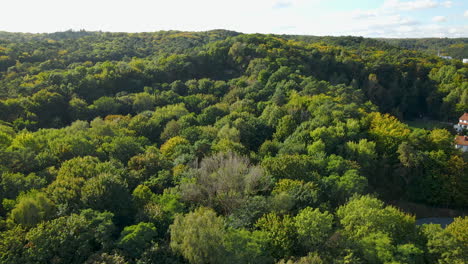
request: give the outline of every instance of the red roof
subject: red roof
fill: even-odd
[[[468,146],[468,136],[456,136],[456,137],[455,141],[457,145],[459,145]]]
[[[467,124],[468,122],[468,113],[464,113],[459,119],[460,120],[467,120]]]

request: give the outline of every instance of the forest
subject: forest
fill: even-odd
[[[459,59],[467,58],[468,54],[468,38],[426,38],[424,39],[379,39],[381,40],[404,48],[418,50],[429,54],[436,55],[438,54],[452,57],[461,60]]]
[[[468,155],[454,148],[455,132],[449,127],[424,129],[409,125],[414,120],[453,123],[468,109],[468,66],[459,59],[445,60],[433,53],[435,47],[456,58],[467,58],[468,39],[446,40],[385,40],[356,37],[326,37],[250,34],[221,30],[202,32],[163,31],[148,33],[122,33],[71,31],[48,34],[0,33],[0,263],[11,264],[125,264],[215,264],[219,263],[292,264],[416,263],[463,264],[468,262],[468,216],[458,217],[445,228],[437,224],[416,225],[416,216],[393,205],[390,201],[402,201],[466,212],[468,208]]]

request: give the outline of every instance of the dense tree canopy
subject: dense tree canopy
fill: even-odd
[[[166,31],[151,33],[62,32],[50,34],[0,33],[0,263],[172,263],[266,263],[464,263],[468,259],[467,216],[458,218],[445,229],[438,225],[416,226],[415,217],[387,203],[397,200],[464,211],[468,205],[468,156],[453,147],[454,131],[443,128],[423,129],[412,125],[416,121],[453,122],[468,109],[468,67],[457,60],[444,60],[430,53],[442,43],[449,43],[445,52],[451,52],[455,58],[466,57],[466,40],[380,40],[349,37],[276,36],[216,30],[205,32]]]

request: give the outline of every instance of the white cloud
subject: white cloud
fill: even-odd
[[[421,9],[425,9],[437,7],[439,4],[438,2],[431,0],[418,0],[405,2],[398,0],[386,0],[383,5],[384,10],[385,9],[391,9],[401,11],[409,11]]]
[[[379,16],[379,12],[376,10],[356,10],[351,12],[353,18],[358,19],[365,19]]]
[[[67,3],[60,0],[16,0],[2,2],[2,8],[5,12],[0,17],[0,30],[11,31],[36,32],[52,32],[73,29],[138,32],[145,31],[170,30],[183,30],[200,31],[221,28],[249,32],[266,32],[270,29],[287,21],[289,15],[283,12],[288,11],[292,8],[282,9],[272,8],[280,1],[276,0],[239,0],[235,1],[203,0],[192,1],[180,0],[135,0],[130,2],[125,0],[84,0]],[[282,2],[299,6],[304,0],[284,0]]]
[[[447,37],[452,38],[457,37],[465,37],[464,32],[467,32],[468,26],[448,27],[435,24],[430,25],[402,26],[389,26],[382,28],[362,28],[361,30],[351,31],[347,34],[354,35],[358,35],[370,37],[397,38],[426,38],[431,37],[438,38]]]
[[[262,2],[269,2],[267,1],[273,2],[269,5],[274,9],[279,9],[296,7],[301,5],[302,4],[307,3],[314,4],[322,1],[324,0],[259,0]],[[251,5],[249,4],[248,4],[244,6],[248,8]],[[257,0],[251,0],[254,1],[259,1]],[[243,2],[242,1],[242,0],[239,1]]]
[[[278,9],[292,7],[293,5],[293,3],[289,1],[279,1],[273,4],[273,8],[280,8]]]
[[[451,8],[453,6],[453,2],[451,1],[446,1],[440,2],[442,1],[426,0],[401,1],[399,0],[385,0],[385,1],[382,7],[386,10],[405,11],[410,11],[426,9],[432,8],[439,7]]]
[[[447,18],[444,16],[436,16],[432,18],[433,23],[434,22],[438,22],[438,23],[447,21]]]
[[[433,24],[422,23],[415,18],[420,17],[413,12],[424,9],[435,8],[449,8],[453,5],[453,1],[416,0],[412,1],[394,0],[386,0],[381,6],[374,9],[363,10],[359,9],[349,12],[348,20],[345,13],[342,14],[340,23],[350,29],[344,31],[340,31],[341,34],[350,35],[359,35],[377,37],[397,37],[401,38],[416,37],[461,37],[466,36],[468,29],[468,25],[445,25],[441,23],[447,21],[448,16],[436,16],[432,18]],[[406,13],[412,11],[412,13]]]
[[[467,9],[464,13],[464,17],[468,18],[468,11]]]
[[[442,7],[443,6],[447,8],[451,8],[453,6],[453,2],[451,1],[446,1],[442,3]]]

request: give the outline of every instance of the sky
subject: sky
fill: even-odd
[[[224,29],[247,33],[298,34],[304,35],[333,36],[349,35],[369,37],[406,38],[433,37],[468,37],[468,0],[442,0],[0,0],[2,9],[0,20],[0,31],[37,33],[76,30],[122,32],[150,32],[164,30],[202,31],[216,29]]]

